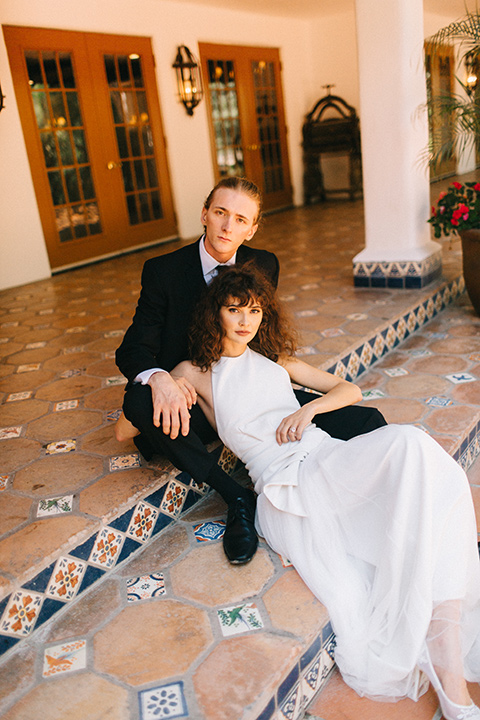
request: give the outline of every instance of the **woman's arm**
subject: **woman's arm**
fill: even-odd
[[[362,394],[360,388],[354,384],[332,374],[321,370],[295,358],[282,359],[278,361],[288,372],[292,381],[302,386],[324,393],[321,397],[312,396],[312,401],[306,404],[297,411],[284,419],[277,429],[276,435],[278,444],[300,439],[306,426],[310,423],[315,415],[338,409],[356,403],[362,399]]]

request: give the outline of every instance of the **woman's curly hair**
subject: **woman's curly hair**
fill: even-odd
[[[219,320],[221,308],[236,300],[242,307],[253,301],[259,304],[263,312],[263,318],[255,338],[249,344],[250,348],[276,362],[281,355],[293,356],[297,347],[296,333],[292,327],[282,306],[276,299],[274,288],[262,273],[251,262],[241,266],[233,266],[221,269],[201,298],[195,309],[193,321],[189,332],[190,358],[193,364],[206,372],[222,355],[224,332]]]

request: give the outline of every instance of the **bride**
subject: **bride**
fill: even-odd
[[[357,386],[296,359],[294,336],[268,282],[251,267],[222,269],[197,308],[191,335],[191,360],[180,363],[173,373],[178,382],[185,377],[194,387],[201,407],[225,444],[245,463],[257,493],[256,529],[276,552],[288,557],[304,581],[328,610],[336,637],[336,661],[345,681],[360,694],[379,700],[417,699],[426,689],[422,670],[436,690],[446,720],[480,720],[480,709],[472,703],[465,680],[480,681],[480,568],[474,510],[468,482],[463,470],[432,438],[416,427],[392,424],[347,441],[332,438],[310,422],[315,415],[360,401],[361,393]],[[312,394],[312,401],[300,408],[293,392],[292,382],[323,394]],[[122,434],[136,430],[121,416]]]

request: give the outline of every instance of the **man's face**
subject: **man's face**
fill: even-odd
[[[215,191],[209,209],[203,208],[201,218],[202,224],[206,227],[205,244],[206,251],[219,262],[224,263],[230,259],[245,240],[251,240],[258,227],[257,220],[259,208],[257,202],[243,192],[227,188],[220,188]]]

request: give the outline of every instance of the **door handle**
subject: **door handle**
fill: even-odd
[[[247,145],[245,149],[251,151],[255,151],[260,149],[260,146],[255,144],[251,144],[253,145]]]
[[[106,166],[108,170],[112,170],[116,168],[120,168],[122,167],[122,163],[120,162],[109,161]]]

